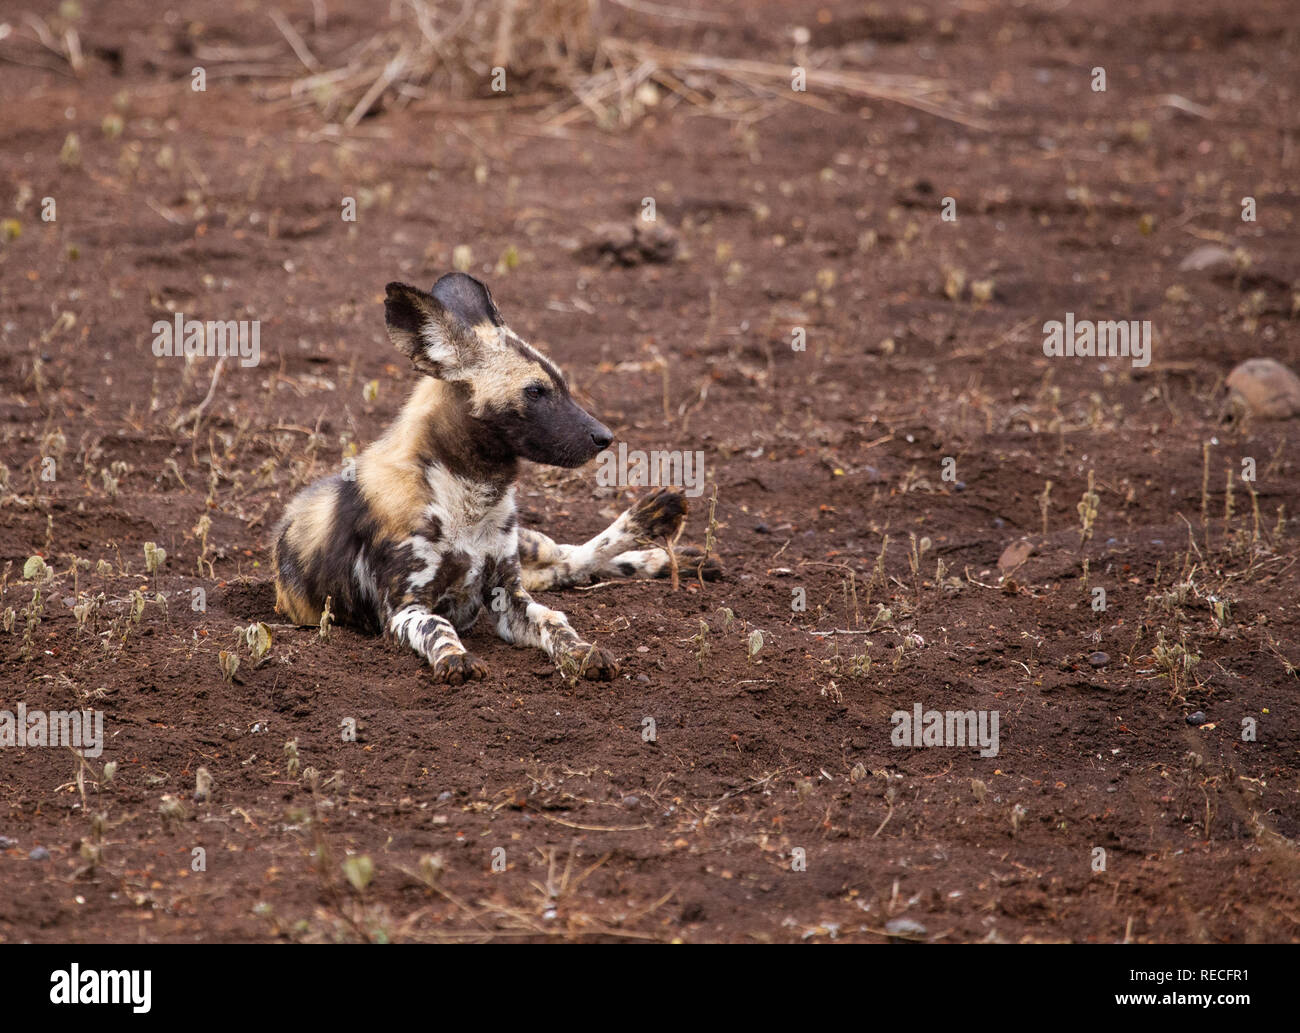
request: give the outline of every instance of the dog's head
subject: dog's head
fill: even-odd
[[[559,467],[576,467],[586,463],[609,445],[614,435],[572,400],[563,375],[548,359],[513,332],[505,324],[485,285],[467,274],[453,273],[442,276],[428,293],[402,283],[387,284],[385,310],[389,338],[421,373],[453,384],[476,436],[494,452]]]

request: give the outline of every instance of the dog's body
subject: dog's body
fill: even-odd
[[[608,446],[614,435],[575,404],[558,369],[505,326],[485,286],[469,276],[450,273],[427,294],[401,283],[387,286],[386,315],[390,338],[424,376],[389,431],[358,458],[354,479],[337,476],[312,483],[291,501],[274,535],[277,609],[299,624],[318,623],[327,598],[337,619],[372,633],[386,633],[420,653],[432,666],[435,679],[455,684],[485,676],[487,670],[459,641],[485,607],[492,613],[498,635],[507,642],[541,648],[567,673],[605,680],[618,673],[612,655],[580,639],[563,614],[532,600],[528,591],[564,587],[597,576],[663,576],[671,560],[662,548],[638,548],[648,539],[674,535],[687,509],[682,493],[664,489],[641,500],[600,535],[581,546],[565,546],[517,526],[514,491],[520,458],[563,467],[580,466]],[[717,563],[707,562],[703,573],[716,578]]]

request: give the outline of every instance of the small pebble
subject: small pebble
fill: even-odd
[[[12,848],[18,845],[18,840],[5,836],[0,836],[0,850]]]
[[[29,859],[36,861],[42,861],[49,860],[51,855],[47,849],[41,845],[33,849],[29,854]]]
[[[1236,269],[1236,261],[1232,252],[1221,246],[1210,244],[1197,247],[1182,260],[1178,267],[1180,272],[1230,273]]]
[[[444,791],[438,795],[437,800],[439,802],[445,802],[450,801],[453,797],[453,793],[449,791]]]
[[[1188,715],[1185,719],[1188,724],[1192,726],[1199,726],[1205,724],[1208,719],[1206,714],[1199,710]]]
[[[891,935],[908,936],[923,936],[927,935],[926,927],[916,920],[905,917],[892,919],[885,923],[885,931]]]
[[[643,673],[639,673],[636,677],[636,682],[644,684],[649,684],[650,680],[648,676]]]
[[[634,795],[625,796],[622,801],[623,806],[630,808],[634,808],[640,805],[640,798]]]
[[[769,534],[770,530],[767,524],[762,521],[754,526],[754,532],[760,534]]]
[[[1089,655],[1088,662],[1093,668],[1099,668],[1104,666],[1109,663],[1110,657],[1105,651],[1096,651]]]

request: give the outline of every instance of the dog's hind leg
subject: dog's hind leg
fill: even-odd
[[[669,538],[676,534],[686,514],[686,500],[679,490],[664,489],[640,499],[603,532],[582,545],[562,545],[540,532],[519,529],[519,555],[523,585],[529,591],[561,589],[586,582],[593,576],[624,577],[667,567],[668,559],[665,550],[639,548],[658,538]],[[623,556],[630,557],[622,563],[617,562]],[[660,576],[655,571],[644,576]]]
[[[671,576],[672,561],[666,549],[656,547],[622,552],[593,573],[600,579],[629,578],[667,578]],[[684,579],[699,577],[706,581],[719,580],[722,576],[722,566],[717,558],[705,555],[702,549],[694,546],[685,546],[674,549],[679,576]]]
[[[581,545],[562,545],[538,531],[519,528],[519,559],[524,586],[530,593],[578,586],[592,578],[669,577],[672,566],[667,550],[655,547],[645,548],[652,539],[674,536],[686,517],[686,500],[680,491],[665,488],[641,499],[593,539]],[[675,550],[678,569],[684,578],[698,573],[707,581],[715,581],[722,576],[722,564],[690,545]]]

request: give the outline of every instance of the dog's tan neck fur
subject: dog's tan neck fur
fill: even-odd
[[[401,540],[420,528],[432,495],[426,472],[435,461],[454,476],[465,476],[490,486],[489,498],[502,496],[517,478],[518,462],[495,463],[483,457],[476,446],[463,397],[457,386],[426,376],[416,386],[392,426],[358,458],[356,474],[359,489],[367,499],[385,537],[391,540]]]

